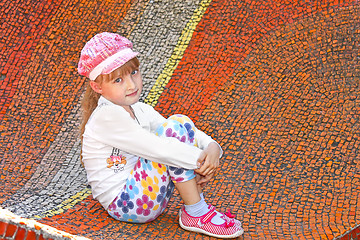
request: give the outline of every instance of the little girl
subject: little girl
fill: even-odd
[[[191,120],[183,115],[174,115],[167,120],[150,106],[138,101],[142,90],[142,78],[139,68],[138,53],[132,50],[132,43],[127,39],[117,34],[105,32],[96,35],[88,41],[81,52],[78,68],[79,73],[90,79],[83,101],[83,121],[81,129],[82,147],[82,160],[87,173],[88,182],[91,186],[93,195],[113,218],[122,221],[137,223],[145,223],[155,219],[165,210],[175,186],[184,202],[179,214],[179,223],[182,228],[220,238],[231,238],[239,236],[243,233],[240,221],[236,220],[230,212],[220,214],[213,206],[206,204],[201,189],[214,175],[219,165],[219,159],[222,154],[222,149],[212,138],[196,128]]]

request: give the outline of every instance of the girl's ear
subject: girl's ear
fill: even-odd
[[[102,94],[102,92],[101,85],[98,83],[94,81],[90,81],[90,85],[93,90],[97,93]]]

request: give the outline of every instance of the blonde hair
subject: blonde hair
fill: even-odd
[[[92,113],[96,108],[98,103],[98,99],[99,99],[101,95],[93,90],[90,85],[90,82],[87,82],[86,88],[84,96],[81,103],[82,111],[82,118],[80,128],[80,134],[81,144],[83,141],[83,136],[85,129],[86,124],[88,121]],[[109,82],[116,76],[122,76],[130,73],[138,69],[140,65],[139,60],[135,57],[127,62],[123,65],[111,73],[106,75],[101,75],[97,77],[94,81],[101,85],[103,81]],[[82,160],[82,155],[81,158]]]

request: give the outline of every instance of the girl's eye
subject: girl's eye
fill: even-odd
[[[117,83],[119,83],[123,80],[121,78],[117,78],[114,82]]]
[[[135,70],[131,72],[131,75],[135,75],[138,71],[139,70]]]

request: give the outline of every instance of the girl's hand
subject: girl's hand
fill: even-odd
[[[216,170],[219,166],[219,161],[220,153],[221,149],[220,148],[216,143],[212,142],[202,151],[200,155],[198,160],[198,164],[199,168],[194,171],[205,178],[203,179],[209,179],[205,182],[207,182],[212,178],[216,171]]]
[[[206,175],[206,176],[197,175],[196,181],[197,179],[197,184],[201,186],[201,188],[204,188],[207,183],[214,177],[216,172],[214,172],[214,173]]]

